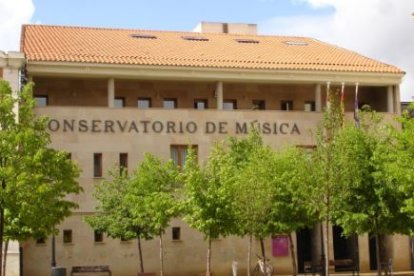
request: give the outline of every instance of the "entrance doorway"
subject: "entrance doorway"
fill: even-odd
[[[335,260],[339,260],[350,259],[359,267],[359,261],[358,240],[358,236],[354,234],[348,237],[344,237],[342,227],[338,226],[333,226],[333,236],[334,258]]]
[[[371,234],[369,236],[369,250],[370,266],[370,270],[377,270],[377,260],[376,243],[376,236],[375,236]]]
[[[373,270],[377,270],[377,262],[376,241],[376,236],[370,233],[369,236],[369,249],[370,265],[370,269]],[[389,257],[387,251],[387,241],[388,243],[391,241],[387,240],[387,236],[381,235],[379,235],[379,240],[380,260],[382,262],[388,260]]]
[[[307,262],[311,262],[312,260],[312,236],[313,230],[308,228],[304,228],[296,232],[297,246],[297,251],[298,269],[298,273],[304,273],[304,263]]]

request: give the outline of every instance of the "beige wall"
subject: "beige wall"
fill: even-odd
[[[115,79],[115,97],[123,97],[127,107],[137,107],[137,98],[151,98],[152,108],[162,108],[163,98],[177,98],[178,108],[194,108],[194,99],[207,99],[209,108],[214,109],[218,106],[215,96],[216,83],[203,82],[146,81]],[[237,109],[248,110],[253,108],[252,100],[266,100],[266,110],[281,110],[281,101],[288,100],[293,101],[294,110],[303,111],[305,101],[315,101],[315,85],[311,84],[262,84],[240,83],[224,83],[223,90],[223,100],[237,100]],[[32,79],[36,85],[34,91],[34,95],[48,96],[49,105],[64,106],[107,106],[107,79],[83,79],[36,77]],[[384,113],[387,109],[387,87],[367,87],[361,86],[359,90],[358,102],[370,104],[373,109]],[[345,92],[345,111],[353,111],[355,87],[346,85]],[[322,106],[325,106],[326,87],[322,86]],[[339,86],[332,86],[332,90],[339,90]]]
[[[36,109],[37,115],[47,115],[52,121],[52,143],[55,148],[69,151],[82,169],[79,181],[84,190],[83,194],[68,197],[79,203],[79,209],[59,226],[60,233],[57,239],[57,264],[69,268],[76,265],[110,265],[115,275],[135,275],[138,268],[136,241],[126,242],[105,238],[104,243],[93,243],[93,231],[84,221],[84,216],[94,212],[95,202],[92,195],[95,185],[99,185],[104,178],[93,178],[93,153],[102,153],[104,177],[107,171],[118,163],[120,153],[128,153],[128,161],[130,173],[143,158],[146,151],[166,159],[170,158],[170,145],[183,144],[197,144],[200,163],[207,158],[211,145],[229,135],[236,135],[236,125],[254,122],[271,128],[271,133],[263,134],[264,141],[276,149],[287,145],[315,145],[315,140],[312,134],[321,122],[322,114],[318,112],[303,112],[305,101],[315,101],[315,84],[263,84],[223,83],[224,99],[237,99],[238,111],[221,111],[215,110],[217,102],[215,95],[216,83],[202,82],[115,80],[115,97],[125,97],[126,107],[122,109],[107,108],[108,79],[80,79],[35,77],[35,95],[48,96],[50,106]],[[166,244],[165,263],[166,275],[199,275],[205,270],[206,243],[200,233],[191,229],[179,219],[174,219],[170,225],[181,227],[182,241],[171,241],[171,228],[167,229],[165,237]],[[215,275],[231,275],[231,263],[236,260],[239,264],[239,272],[244,273],[246,269],[247,239],[230,237],[213,242],[212,270]],[[50,272],[50,248],[51,244],[50,240],[41,246],[32,241],[25,243],[24,264],[26,275],[44,275]],[[359,87],[359,102],[367,102],[380,111],[386,111],[386,87]],[[146,241],[144,245],[144,258],[147,271],[156,271],[158,267],[158,241]],[[270,257],[278,274],[291,274],[291,260],[289,255],[285,257]],[[369,271],[368,244],[367,237],[361,236],[359,240],[361,270]],[[345,109],[353,112],[355,87],[347,86],[345,90]],[[139,129],[121,131],[118,125],[114,130],[105,127],[106,122],[127,122],[127,130],[134,121]],[[163,98],[178,98],[178,110],[162,110],[162,102]],[[136,109],[136,102],[139,97],[151,98],[153,108],[146,110]],[[208,99],[209,110],[193,110],[194,99]],[[62,230],[73,229],[73,244],[62,244]],[[197,125],[197,131],[179,133],[179,123],[186,124],[190,122]],[[252,110],[252,100],[266,100],[266,111]],[[281,100],[292,100],[294,104],[294,111],[280,111]],[[215,125],[217,130],[219,123],[223,125],[223,133],[206,133],[206,127],[208,123]],[[159,134],[150,125],[158,120],[165,127]],[[85,132],[80,131],[79,120],[87,120],[89,130]],[[74,130],[63,127],[63,120],[74,121]],[[168,132],[166,126],[170,122],[176,123],[176,133]],[[271,256],[271,239],[265,241],[268,256]],[[398,267],[404,269],[408,267],[407,258],[398,263]],[[322,106],[325,106],[326,87],[322,86]],[[149,121],[149,131],[145,133],[141,121]],[[405,248],[405,241],[402,237],[394,246]],[[253,253],[259,253],[259,243],[255,240]],[[320,248],[312,249],[319,255]],[[333,244],[331,240],[330,248],[333,255]],[[336,85],[331,89],[340,89]],[[276,123],[276,132],[272,129]],[[353,118],[350,112],[347,117]]]
[[[103,171],[106,172],[119,162],[119,153],[128,153],[128,162],[130,172],[142,160],[146,151],[166,159],[170,158],[170,144],[198,144],[200,162],[206,159],[211,146],[214,142],[236,133],[235,123],[266,123],[279,125],[284,123],[289,125],[288,130],[292,130],[292,126],[296,125],[298,131],[288,131],[283,135],[277,127],[278,134],[263,134],[265,142],[275,148],[279,148],[285,145],[311,145],[315,144],[312,132],[321,122],[321,112],[311,112],[257,111],[251,110],[237,111],[197,110],[188,109],[166,110],[157,108],[145,110],[140,110],[134,107],[120,109],[100,107],[64,107],[50,106],[36,109],[37,115],[47,115],[53,122],[52,143],[55,148],[67,150],[83,170],[79,179],[84,191],[81,195],[69,197],[79,203],[79,209],[59,226],[60,233],[57,239],[57,264],[69,268],[75,265],[110,265],[115,275],[135,275],[138,266],[136,241],[122,242],[106,238],[103,244],[93,243],[93,230],[84,222],[83,217],[94,211],[95,202],[92,196],[94,186],[99,184],[104,178],[93,178],[93,153],[103,153]],[[171,228],[168,228],[165,237],[166,244],[165,267],[167,275],[197,275],[204,271],[205,265],[206,243],[200,233],[191,229],[180,220],[174,219],[170,225],[181,227],[182,241],[171,241]],[[235,259],[239,264],[239,273],[246,270],[245,262],[247,251],[247,239],[231,237],[214,241],[213,246],[212,268],[215,275],[231,275],[231,264]],[[44,275],[49,271],[51,243],[49,239],[45,245],[39,245],[32,241],[25,243],[24,263],[26,275]],[[169,120],[177,124],[192,122],[198,126],[196,133],[167,133],[165,128],[161,133],[156,133],[150,126],[148,133],[144,133],[143,126],[139,123],[146,120],[153,122],[158,121],[166,125]],[[147,271],[155,271],[158,267],[158,241],[144,242],[144,256]],[[115,128],[114,133],[105,131],[105,121],[124,121],[137,123],[138,133],[134,130],[130,132]],[[291,274],[291,260],[289,255],[285,257],[271,257],[271,261],[274,265],[278,274]],[[229,85],[226,90],[236,96],[239,90],[241,94],[258,93],[254,89],[266,89],[265,85],[251,85],[241,91],[237,85]],[[78,122],[85,119],[90,129],[86,132],[80,132],[77,122],[73,131],[67,128],[64,132],[63,120]],[[360,239],[360,258],[363,271],[369,270],[369,260],[363,252],[367,250],[367,243],[362,235]],[[215,133],[207,134],[205,128],[207,122],[225,123],[226,134]],[[73,229],[73,244],[62,244],[62,229]],[[265,241],[269,257],[271,255],[271,239]],[[400,269],[408,267],[406,260],[397,265]],[[252,253],[260,253],[257,240]],[[92,120],[97,120],[94,133]],[[332,255],[333,244],[331,240],[330,245]],[[58,129],[56,121],[61,125]]]

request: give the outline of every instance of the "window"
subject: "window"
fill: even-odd
[[[36,239],[36,244],[45,244],[45,238],[43,237],[39,238]]]
[[[163,108],[168,109],[173,109],[177,108],[177,100],[174,98],[170,98],[172,99],[164,99],[163,104]]]
[[[315,102],[313,101],[306,101],[304,105],[304,111],[308,112],[313,111],[315,111]]]
[[[180,227],[172,227],[172,240],[178,241],[176,240],[181,240],[181,236],[180,233],[181,235],[180,231],[181,233],[180,229],[181,231]]]
[[[288,111],[294,110],[293,109],[293,101],[288,100],[285,100],[281,101],[281,110]]]
[[[224,100],[223,103],[223,109],[226,110],[233,110],[237,109],[237,101],[235,100]]]
[[[265,101],[263,100],[253,100],[252,103],[252,109],[257,110],[263,110],[267,109],[265,107]]]
[[[102,177],[102,153],[94,153],[94,177]]]
[[[35,104],[38,107],[43,107],[48,105],[48,97],[46,96],[36,95],[34,96]]]
[[[128,170],[128,153],[120,153],[119,156],[119,160],[120,172],[121,174],[123,170],[124,171],[127,172]]]
[[[194,108],[199,110],[203,110],[208,108],[208,101],[205,99],[196,99],[194,102]]]
[[[183,168],[185,164],[186,159],[188,154],[188,147],[190,147],[194,150],[195,154],[196,155],[197,155],[198,147],[197,145],[190,145],[192,146],[184,145],[172,145],[171,144],[170,149],[171,158],[173,161],[179,168]]]
[[[72,230],[63,230],[63,243],[72,243]]]
[[[122,97],[116,97],[114,100],[114,107],[118,108],[122,108],[125,107],[125,99]]]
[[[137,107],[140,109],[146,109],[151,108],[151,99],[149,98],[138,98],[137,103]]]
[[[103,233],[101,231],[95,230],[94,233],[94,242],[103,242]]]

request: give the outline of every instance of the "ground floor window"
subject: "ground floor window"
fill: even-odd
[[[189,148],[191,148],[195,151],[196,157],[198,154],[198,146],[196,145],[171,145],[170,148],[170,156],[174,163],[180,168],[184,168],[185,163],[187,158]]]

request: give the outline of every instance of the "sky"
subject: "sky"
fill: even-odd
[[[363,55],[397,66],[406,72],[401,88],[401,97],[403,101],[412,101],[414,96],[414,19],[411,15],[414,11],[414,0],[116,0],[0,0],[0,51],[19,50],[21,24],[38,24],[84,26],[141,29],[191,31],[200,21],[211,21],[241,23],[254,23],[258,25],[259,34],[270,35],[287,35],[311,37],[355,51]]]

